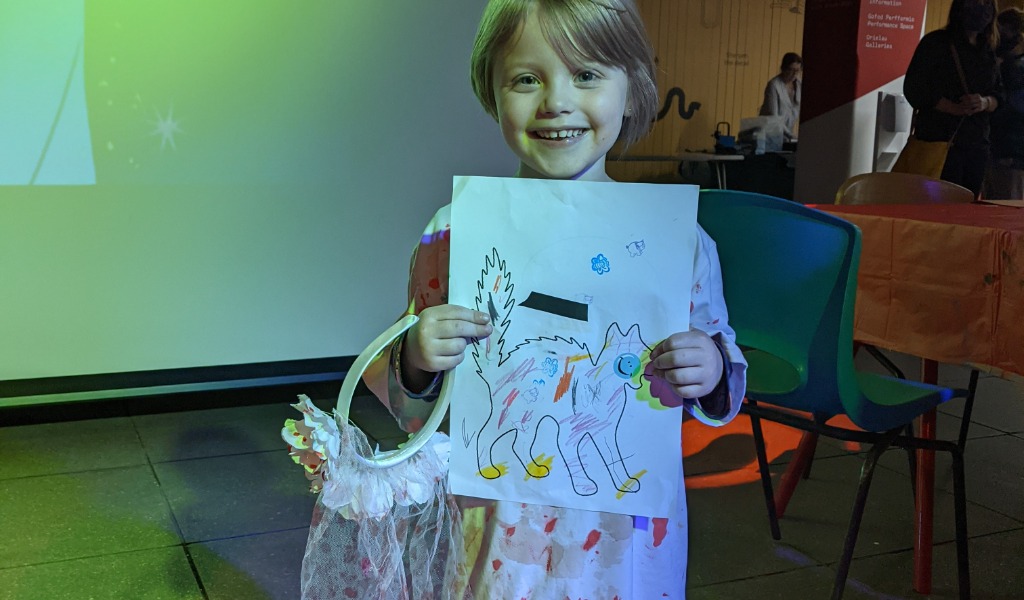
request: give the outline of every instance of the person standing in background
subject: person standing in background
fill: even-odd
[[[800,75],[802,71],[802,60],[799,54],[788,52],[783,57],[780,69],[780,73],[769,81],[765,89],[763,103],[759,112],[759,116],[779,116],[783,117],[785,141],[796,141],[795,131],[798,123],[801,97],[801,84]]]
[[[1024,11],[1017,8],[1010,8],[1001,12],[997,18],[1000,40],[997,52],[1006,101],[991,115],[991,156],[984,184],[984,197],[994,199],[1024,199],[1024,33]]]
[[[909,64],[904,82],[904,94],[916,111],[914,136],[923,141],[951,142],[940,178],[970,189],[976,197],[980,194],[989,157],[990,115],[1000,104],[1001,90],[995,53],[999,37],[996,25],[996,8],[994,0],[952,0],[946,27],[927,34],[920,41]]]

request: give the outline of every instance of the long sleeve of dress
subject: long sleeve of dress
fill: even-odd
[[[711,426],[721,426],[732,420],[738,413],[745,394],[746,372],[746,362],[735,340],[735,333],[728,322],[728,312],[725,304],[721,270],[715,242],[698,225],[698,246],[694,258],[690,321],[691,327],[702,330],[718,342],[732,366],[725,371],[729,374],[727,390],[729,395],[728,410],[725,415],[709,415],[698,400],[684,400],[684,407],[698,420]]]
[[[408,290],[409,308],[405,314],[418,314],[428,307],[447,303],[449,236],[449,209],[445,206],[428,224],[413,253],[410,263]],[[434,409],[432,398],[425,398],[411,393],[402,386],[394,367],[398,342],[386,349],[371,362],[362,378],[367,386],[386,406],[404,431],[413,432],[418,431]]]

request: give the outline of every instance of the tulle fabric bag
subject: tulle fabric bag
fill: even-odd
[[[346,376],[333,415],[321,411],[304,396],[293,406],[304,414],[302,420],[288,420],[281,432],[296,463],[303,465],[312,490],[318,493],[301,570],[301,591],[303,600],[353,599],[406,600],[469,598],[463,588],[461,519],[448,485],[449,437],[437,431],[447,409],[449,378],[445,379],[434,411],[421,430],[396,451],[372,450],[365,434],[348,421],[349,410],[354,389],[370,361],[418,320],[410,314],[383,333],[360,354]]]

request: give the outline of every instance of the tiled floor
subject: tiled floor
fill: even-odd
[[[323,409],[332,405],[337,386],[317,385],[138,400],[103,404],[0,411],[0,595],[4,599],[297,599],[300,565],[313,500],[300,469],[288,459],[278,433],[283,420],[297,414],[288,406],[297,391],[307,391]],[[684,432],[692,534],[689,569],[691,600],[827,598],[853,498],[860,461],[853,448],[822,440],[810,480],[801,482],[782,522],[783,542],[771,541],[760,488],[755,478],[749,423],[742,419],[720,431],[687,422]],[[970,546],[974,598],[983,599],[1024,598],[1024,383],[982,377],[967,450]],[[873,483],[845,598],[853,599],[922,598],[911,591],[912,499],[904,454],[888,452]],[[938,458],[933,598],[956,598],[951,485],[947,460]],[[400,439],[384,412],[370,399],[360,398],[353,408],[353,419],[386,445]],[[778,427],[766,433],[780,473],[798,436]],[[939,417],[940,435],[957,431],[961,405],[945,406]],[[966,371],[943,365],[939,375],[947,385],[966,385]],[[899,362],[913,372],[913,360],[898,356]],[[875,368],[869,360],[857,359],[862,367]],[[196,410],[197,401],[216,407]]]

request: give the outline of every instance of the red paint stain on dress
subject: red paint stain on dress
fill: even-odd
[[[346,588],[344,591],[344,595],[348,598],[356,598],[357,596],[357,592],[355,589],[351,588]]]
[[[550,534],[553,530],[558,519],[556,518],[551,518],[546,524],[544,528],[545,533],[549,533]]]
[[[439,279],[435,277],[436,278],[432,278],[428,283],[428,286],[433,289],[438,289],[440,288],[440,284]]]
[[[515,533],[516,529],[515,525],[511,527],[507,527],[505,533],[506,537],[512,537]]]
[[[502,565],[503,564],[501,560],[497,559],[496,559],[492,561],[492,566],[494,571],[496,571],[500,569]]]
[[[601,534],[598,530],[592,530],[588,535],[586,540],[582,547],[583,551],[588,551],[594,547],[600,539]]]
[[[667,533],[667,518],[653,518],[653,547],[659,547],[663,541]]]

